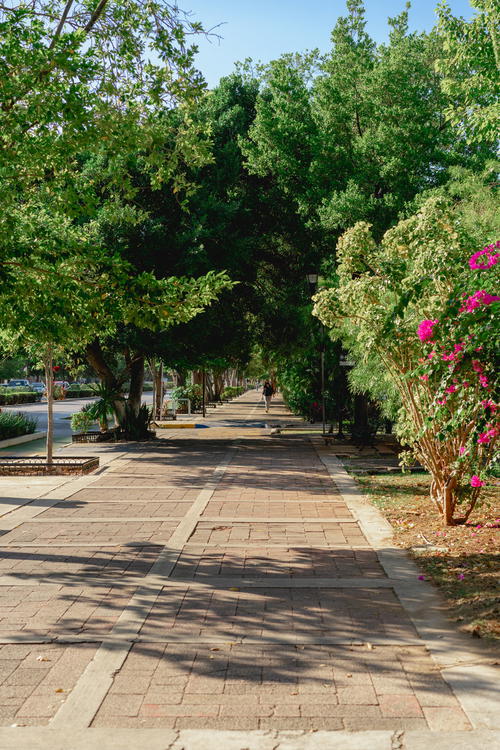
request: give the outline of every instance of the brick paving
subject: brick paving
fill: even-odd
[[[470,725],[444,681],[437,683],[429,657],[423,647],[380,647],[368,651],[366,647],[293,646],[249,646],[233,644],[191,646],[159,643],[134,645],[94,721],[94,726],[114,726],[145,727],[243,729],[382,729],[398,727],[408,729],[426,728],[428,724],[442,722],[442,729],[469,729]]]
[[[264,418],[261,404],[252,393],[221,409],[224,421],[204,431],[178,430],[161,444],[121,446],[119,456],[85,484],[68,482],[52,504],[3,534],[0,567],[0,724],[111,727],[121,728],[327,730],[404,729],[469,730],[470,722],[421,641],[354,512],[338,491],[310,442],[269,437],[265,429],[250,424]],[[291,419],[281,402],[273,403],[273,422]]]
[[[98,644],[83,643],[76,645],[53,644],[36,646],[14,644],[0,645],[0,725],[10,725],[14,723],[25,725],[45,725],[53,717],[64,701],[95,654]]]
[[[383,577],[385,573],[375,553],[371,550],[362,550],[294,548],[273,549],[252,547],[227,550],[215,550],[211,548],[189,546],[189,550],[185,550],[180,556],[172,577],[189,578],[202,578],[208,576],[242,576],[246,578],[253,576],[308,577],[356,577],[360,576],[375,577]]]

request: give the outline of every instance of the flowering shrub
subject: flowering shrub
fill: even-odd
[[[423,353],[427,355],[424,365],[418,368],[418,375],[429,383],[430,397],[434,396],[430,414],[426,420],[426,426],[430,424],[439,429],[438,435],[447,443],[451,460],[445,486],[452,489],[443,509],[452,518],[457,504],[466,502],[463,519],[467,519],[478,500],[488,469],[495,459],[500,428],[497,399],[492,398],[495,390],[495,357],[497,348],[494,333],[498,328],[498,304],[500,297],[483,289],[459,294],[457,288],[449,295],[440,318],[435,320],[430,335],[423,338],[420,329],[430,321],[423,320],[417,328],[417,335],[423,345]],[[472,254],[460,280],[464,286],[487,285],[494,287],[498,280],[498,275],[492,268],[500,262],[500,254],[494,251],[499,242]]]
[[[500,328],[498,321],[499,298],[494,292],[499,290],[500,241],[475,252],[450,206],[442,199],[432,198],[423,205],[420,212],[388,231],[378,247],[372,238],[368,224],[359,222],[340,239],[338,247],[337,285],[316,295],[314,312],[351,351],[357,361],[365,361],[376,352],[382,378],[396,386],[402,401],[396,430],[402,442],[410,446],[410,453],[431,473],[431,498],[447,524],[462,522],[468,518],[477,501],[495,457],[499,438],[497,372],[498,342],[494,335]]]

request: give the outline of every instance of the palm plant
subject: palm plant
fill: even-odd
[[[97,401],[90,405],[88,412],[95,420],[99,422],[101,432],[106,432],[108,429],[108,419],[116,415],[116,406],[118,402],[124,402],[125,400],[123,395],[115,389],[105,384],[101,383],[96,387],[95,392],[98,397]]]

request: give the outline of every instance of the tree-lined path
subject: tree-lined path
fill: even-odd
[[[2,519],[0,670],[0,748],[175,748],[287,748],[351,747],[390,748],[452,747],[495,745],[495,685],[486,656],[479,656],[441,620],[432,591],[402,554],[391,547],[383,521],[363,501],[331,451],[300,437],[271,436],[255,390],[209,415],[210,430],[172,430],[165,442],[97,447],[104,465],[96,475],[71,480],[3,479],[11,491]],[[269,423],[284,423],[291,418],[281,401],[273,401]],[[354,744],[342,733],[376,730]],[[213,735],[209,730],[243,730],[243,735]],[[185,731],[204,729],[203,736]]]

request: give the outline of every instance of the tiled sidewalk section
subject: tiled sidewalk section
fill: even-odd
[[[6,638],[81,639],[77,645],[13,643],[5,646],[18,660],[0,685],[0,724],[51,724],[57,727],[131,727],[305,730],[407,729],[468,730],[468,720],[421,642],[367,538],[310,443],[245,436],[228,452],[246,419],[261,408],[251,393],[224,411],[228,424],[233,417],[237,426],[201,436],[182,434],[160,446],[134,446],[87,486],[61,500],[3,536],[5,555],[0,565],[0,592],[8,608],[0,625]],[[54,689],[59,661],[38,683],[22,664],[25,659],[47,670],[43,654],[53,651],[68,661],[66,681]],[[284,407],[274,406],[286,418]]]
[[[255,546],[221,550],[190,545],[180,556],[172,577],[202,579],[208,576],[219,576],[262,577],[266,576],[295,577],[383,577],[385,574],[373,550],[325,549],[316,549],[308,547],[272,548]]]
[[[241,729],[306,729],[353,730],[398,728],[419,729],[430,727],[438,730],[469,729],[470,725],[450,690],[434,669],[423,647],[367,647],[282,646],[209,645],[135,644],[93,722],[93,726]]]
[[[80,585],[70,585],[6,586],[0,587],[0,637],[44,639],[56,638],[61,636],[82,635],[94,638],[110,632],[134,592],[134,588],[119,586],[107,586],[103,583],[96,582],[91,588],[82,577]]]
[[[177,588],[167,587],[163,588],[140,632],[141,637],[168,640],[170,631],[176,636],[191,639],[216,638],[222,640],[256,639],[273,640],[278,644],[290,638],[305,644],[315,639],[330,638],[342,643],[369,641],[374,636],[410,642],[418,636],[409,619],[391,589],[374,589],[282,588],[268,588],[264,586],[245,590],[242,585],[237,591],[195,587]]]
[[[99,643],[81,643],[77,645],[22,645],[18,644],[0,645],[0,725],[46,725],[55,714],[62,704],[88,664],[94,656]]]

